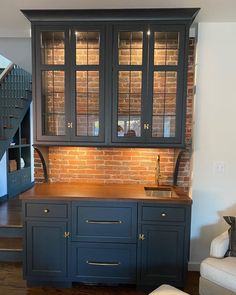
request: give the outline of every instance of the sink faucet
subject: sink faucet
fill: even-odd
[[[159,182],[161,177],[160,170],[160,155],[158,155],[156,159],[155,175],[155,182],[157,186],[159,186]]]

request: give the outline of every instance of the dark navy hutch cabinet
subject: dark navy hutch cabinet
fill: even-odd
[[[35,111],[35,144],[44,145],[162,147],[184,147],[187,69],[189,28],[199,9],[184,9],[81,10],[23,10],[32,25],[33,75],[33,92]],[[189,253],[190,219],[191,205],[150,202],[102,201],[56,200],[56,195],[54,201],[27,200],[23,202],[25,221],[25,252],[24,275],[29,285],[57,285],[70,286],[72,282],[116,284],[121,283],[130,283],[150,289],[165,282],[183,288]]]

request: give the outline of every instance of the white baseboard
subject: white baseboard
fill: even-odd
[[[188,271],[200,271],[200,263],[198,262],[191,262],[191,260],[188,264]]]

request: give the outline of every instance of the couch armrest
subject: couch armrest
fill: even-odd
[[[228,249],[229,245],[229,240],[228,231],[225,231],[225,232],[213,239],[211,243],[210,252],[210,256],[212,257],[219,258],[223,258],[225,254]]]

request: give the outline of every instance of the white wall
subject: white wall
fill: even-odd
[[[203,259],[208,256],[209,252],[210,241],[219,233],[228,228],[222,216],[231,214],[236,216],[236,191],[235,187],[236,179],[236,23],[200,23],[197,48],[197,65],[195,115],[194,138],[193,169],[192,191],[193,205],[191,240],[191,248],[190,267],[199,266],[199,262]]]
[[[6,170],[7,172],[6,163],[6,152],[0,161],[0,198],[6,195],[7,193],[7,175]]]
[[[31,38],[0,38],[0,54],[12,61],[12,62],[16,64],[24,69],[29,72],[32,72],[31,48]]]

